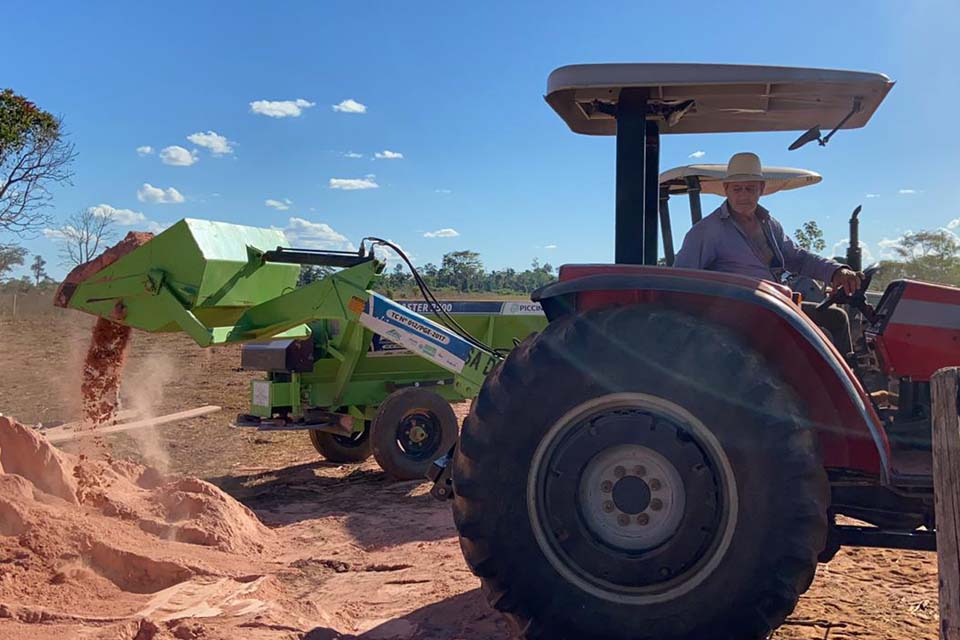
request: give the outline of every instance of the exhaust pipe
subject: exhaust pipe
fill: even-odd
[[[862,270],[862,253],[859,241],[859,221],[858,216],[863,206],[858,205],[854,210],[849,221],[849,245],[847,250],[846,261],[849,267],[858,273]]]

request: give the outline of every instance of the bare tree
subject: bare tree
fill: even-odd
[[[66,266],[71,267],[79,265],[89,261],[100,253],[114,237],[114,226],[115,222],[112,216],[103,212],[102,208],[88,208],[71,215],[53,237],[60,243],[60,255],[62,263]]]
[[[62,130],[62,121],[9,89],[0,90],[0,230],[21,234],[41,228],[50,221],[46,211],[52,198],[50,187],[57,184],[68,183],[72,174],[68,166],[76,156],[73,145],[65,140]]]

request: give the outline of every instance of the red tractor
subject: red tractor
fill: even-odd
[[[837,130],[864,126],[894,84],[882,74],[781,67],[677,64],[611,64],[562,67],[549,76],[546,100],[575,133],[617,136],[615,264],[564,265],[558,281],[534,293],[550,320],[547,329],[521,343],[486,379],[435,494],[451,493],[463,553],[492,604],[514,621],[522,637],[560,639],[763,638],[784,621],[813,579],[818,562],[827,562],[843,544],[931,550],[935,547],[929,380],[937,368],[960,364],[960,289],[912,281],[892,282],[875,308],[864,297],[874,271],[869,269],[857,295],[833,294],[821,304],[845,306],[859,331],[858,354],[842,354],[801,308],[787,286],[739,276],[658,266],[658,202],[659,146],[663,134],[808,130],[796,144],[817,140],[824,145]],[[878,403],[875,399],[897,384],[896,402]],[[837,516],[848,516],[871,526],[839,525]],[[835,127],[824,138],[815,124]]]

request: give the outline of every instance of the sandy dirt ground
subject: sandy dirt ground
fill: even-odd
[[[124,407],[156,415],[212,403],[225,407],[221,413],[141,432],[107,436],[103,445],[69,442],[57,450],[31,430],[0,419],[0,639],[30,640],[76,638],[133,640],[286,639],[505,639],[511,637],[507,624],[489,608],[461,556],[448,504],[433,501],[424,482],[389,482],[372,460],[359,465],[336,465],[319,460],[304,433],[258,433],[228,427],[230,417],[244,409],[251,372],[240,371],[238,348],[199,349],[182,336],[153,336],[134,333],[121,392]],[[934,554],[848,548],[823,567],[789,622],[774,634],[774,639],[935,638],[937,629],[936,559]],[[77,382],[92,323],[77,315],[55,314],[34,319],[0,322],[0,412],[28,425],[76,419],[81,409]]]

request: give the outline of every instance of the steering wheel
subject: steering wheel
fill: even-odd
[[[838,287],[824,300],[816,307],[820,311],[827,309],[836,304],[844,304],[852,306],[860,311],[868,320],[872,320],[874,313],[873,309],[869,305],[866,300],[866,294],[873,277],[879,270],[879,265],[873,265],[861,273],[861,284],[858,290],[852,295],[848,295],[843,287]]]

